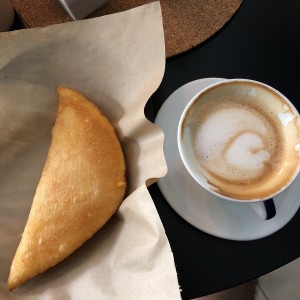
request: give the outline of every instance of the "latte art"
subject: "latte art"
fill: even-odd
[[[266,199],[284,189],[295,177],[298,171],[300,163],[300,125],[298,113],[288,102],[268,87],[253,83],[226,82],[206,90],[188,107],[181,122],[181,129],[179,137],[181,153],[184,158],[184,162],[192,176],[206,188],[233,199],[244,200]]]
[[[273,161],[277,161],[280,156],[280,151],[277,144],[280,139],[280,135],[265,116],[251,107],[233,102],[228,109],[228,104],[220,103],[213,108],[209,104],[207,108],[203,107],[203,113],[210,116],[206,118],[202,117],[203,121],[194,128],[193,133],[194,148],[199,164],[210,173],[227,181],[242,182],[257,181],[265,172]]]

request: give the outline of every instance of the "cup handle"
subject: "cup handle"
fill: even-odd
[[[256,212],[258,216],[265,220],[268,220],[273,218],[276,214],[276,208],[273,200],[272,198],[261,202],[258,202],[250,203],[250,205],[255,212]]]

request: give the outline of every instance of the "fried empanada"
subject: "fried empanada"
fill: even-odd
[[[8,280],[8,290],[14,289],[31,278],[55,265],[64,259],[77,249],[107,222],[117,210],[123,200],[126,188],[125,167],[124,157],[118,137],[111,123],[96,106],[75,90],[58,86],[59,105],[56,120],[52,132],[52,140],[48,155],[33,201],[27,222],[19,245],[13,260]]]

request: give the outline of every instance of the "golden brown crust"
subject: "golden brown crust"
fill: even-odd
[[[12,290],[29,279],[55,265],[71,254],[105,224],[116,211],[124,198],[126,186],[124,158],[118,138],[113,127],[100,110],[77,91],[62,87],[58,87],[59,103],[57,117],[52,133],[52,141],[46,162],[34,198],[26,226],[12,264],[8,281],[8,289]]]

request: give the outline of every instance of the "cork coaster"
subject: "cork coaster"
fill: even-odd
[[[200,44],[221,29],[224,25],[233,15],[241,5],[242,0],[187,0],[183,1],[173,0],[160,0],[161,3],[164,27],[166,48],[166,56],[169,57],[182,53]],[[57,0],[11,0],[16,11],[29,27],[42,27],[50,25],[72,21],[71,17],[68,15]],[[138,6],[152,2],[154,0],[109,0],[105,5],[89,16],[91,18],[124,11]]]

